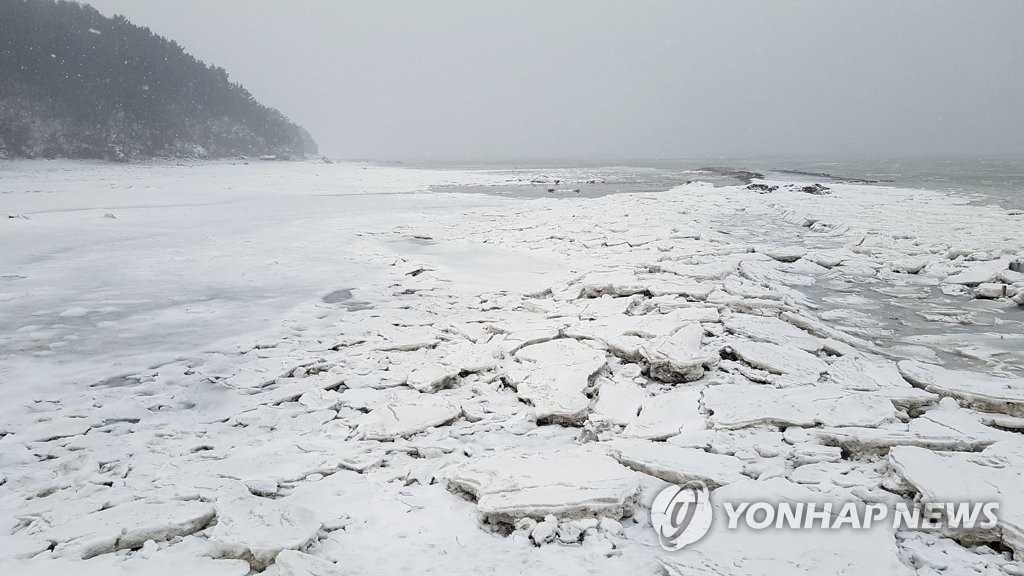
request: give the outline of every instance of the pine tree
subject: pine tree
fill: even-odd
[[[274,109],[263,106],[242,86],[231,81],[225,69],[204,63],[187,54],[181,46],[132,23],[122,15],[107,19],[92,7],[65,0],[1,0],[0,5],[0,157],[62,157],[119,160],[159,157],[220,157],[267,154],[282,157],[297,157],[316,152],[316,146],[307,132]]]

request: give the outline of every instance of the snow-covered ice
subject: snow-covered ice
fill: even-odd
[[[1021,574],[1024,534],[1019,487],[1024,468],[1024,312],[1020,216],[938,192],[835,183],[828,194],[809,195],[787,181],[769,193],[693,182],[662,192],[529,199],[458,191],[444,186],[516,185],[541,176],[533,171],[438,171],[339,163],[158,163],[120,166],[75,162],[14,162],[0,165],[0,198],[11,217],[0,220],[0,544],[0,574],[155,574],[329,576],[352,573],[523,574]],[[665,483],[707,483],[715,503],[757,498],[811,501],[916,502],[994,498],[1001,501],[999,529],[978,534],[875,529],[852,533],[727,530],[717,521],[706,538],[678,552],[662,552],[651,524],[650,502]],[[567,183],[596,177],[584,168],[558,174]]]
[[[560,518],[601,517],[606,516],[616,520],[631,514],[639,483],[636,475],[606,455],[587,450],[575,450],[535,454],[500,454],[484,457],[468,462],[450,474],[448,480],[450,488],[467,492],[476,498],[481,515],[489,522],[513,522],[521,518],[543,519],[550,514]]]
[[[313,511],[304,507],[291,505],[285,500],[278,500],[252,495],[247,487],[237,484],[230,484],[219,491],[215,505],[217,522],[210,533],[210,540],[219,550],[221,556],[234,557],[247,560],[254,569],[260,570],[273,562],[281,551],[304,548],[315,539],[323,524]]]

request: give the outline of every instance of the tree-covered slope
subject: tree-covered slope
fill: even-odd
[[[246,89],[230,80],[224,69],[206,65],[185,52],[181,46],[121,17],[107,18],[90,6],[62,0],[0,0],[0,157],[56,157],[124,160],[157,157],[222,157],[238,155],[271,155],[294,157],[316,152],[316,146],[307,132],[274,109],[259,104]]]

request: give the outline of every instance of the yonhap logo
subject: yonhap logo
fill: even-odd
[[[758,531],[769,529],[804,530],[870,530],[880,525],[896,530],[977,531],[984,537],[991,537],[991,533],[998,525],[999,502],[918,502],[868,503],[856,501],[838,502],[755,501],[737,502],[724,499],[720,501],[724,517],[719,529],[728,531],[743,529]],[[710,530],[714,514],[709,489],[699,480],[680,485],[669,485],[659,492],[651,504],[651,523],[658,536],[661,547],[668,551],[677,551],[702,539]]]
[[[659,537],[660,545],[667,551],[678,550],[699,540],[706,535],[711,526],[713,514],[708,489],[702,482],[693,481],[683,485],[671,485],[662,490],[654,499],[651,509],[651,522]]]

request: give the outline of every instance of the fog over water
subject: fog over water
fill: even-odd
[[[198,58],[223,66],[259,98],[307,127],[327,154],[348,158],[446,160],[770,157],[873,158],[920,156],[1005,157],[1024,154],[1024,33],[1024,3],[1012,0],[979,3],[944,1],[650,1],[639,3],[581,0],[557,2],[523,1],[354,2],[331,0],[177,0],[173,2],[89,0],[108,16],[117,13],[176,40]]]

